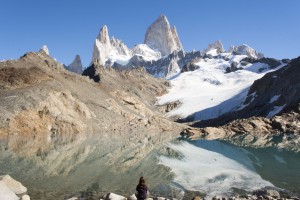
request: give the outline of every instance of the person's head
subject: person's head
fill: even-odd
[[[139,185],[145,185],[145,180],[143,176],[141,177],[140,177],[139,181]]]

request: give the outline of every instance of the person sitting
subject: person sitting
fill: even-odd
[[[137,200],[143,200],[147,199],[148,195],[148,189],[146,185],[144,177],[140,177],[138,185],[136,187],[136,194],[135,194],[137,198]]]

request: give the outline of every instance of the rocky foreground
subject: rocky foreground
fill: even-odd
[[[178,199],[185,199],[200,200],[204,199],[223,200],[245,200],[249,199],[258,200],[274,200],[279,199],[284,200],[293,199],[297,200],[298,198],[285,195],[281,197],[282,196],[278,191],[274,190],[259,190],[255,191],[251,194],[233,197],[224,197],[216,196],[212,198],[208,198],[197,196],[190,198],[185,197],[183,193],[179,193],[176,198],[172,198],[173,200]],[[19,182],[15,180],[8,175],[3,175],[5,176],[0,176],[0,200],[19,200],[17,199],[26,200],[30,200],[30,196],[27,194],[27,188],[25,187]],[[73,195],[73,196],[69,198],[64,198],[70,200],[90,200],[94,199],[112,200],[137,200],[135,194],[132,195],[126,198],[126,197],[112,193],[101,194],[97,194],[92,192],[87,191],[77,195]],[[168,200],[171,198],[159,197],[151,197],[146,200]],[[43,197],[38,198],[43,200]]]

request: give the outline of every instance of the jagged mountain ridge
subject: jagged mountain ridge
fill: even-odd
[[[130,49],[120,40],[112,38],[110,39],[107,26],[102,27],[95,41],[91,65],[95,61],[103,66],[111,66],[120,69],[128,69],[138,67],[145,67],[149,73],[156,77],[163,78],[169,78],[179,73],[185,65],[194,60],[199,59],[205,56],[215,56],[221,53],[226,53],[221,42],[217,41],[209,45],[206,49],[201,52],[184,52],[183,48],[181,43],[175,26],[171,28],[169,21],[165,15],[160,15],[157,20],[150,25],[146,32],[145,37],[144,44],[139,44]],[[263,55],[247,45],[236,46],[236,47],[233,46],[226,52],[235,55],[247,55],[249,58],[258,59],[263,57]]]

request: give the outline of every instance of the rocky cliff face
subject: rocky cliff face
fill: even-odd
[[[161,15],[154,23],[150,25],[146,32],[144,43],[151,47],[151,48],[159,50],[162,54],[164,56],[171,54],[172,52],[176,50],[178,51],[183,50],[175,26],[172,30],[169,23],[169,22],[165,15]]]
[[[80,74],[83,72],[83,68],[80,56],[78,55],[76,55],[75,59],[73,61],[70,65],[66,66],[66,69],[75,73]]]
[[[175,42],[177,47],[179,50],[183,50],[183,47],[179,38],[177,31],[176,26],[174,26],[171,28],[174,39]]]
[[[40,195],[39,190],[42,186],[44,199],[50,199],[57,198],[61,191],[78,191],[89,186],[92,180],[97,183],[96,177],[100,177],[106,188],[112,188],[125,178],[119,174],[136,174],[126,178],[128,182],[134,184],[143,169],[148,166],[143,166],[143,159],[149,159],[148,154],[167,141],[177,136],[182,126],[165,119],[154,105],[156,96],[160,95],[167,90],[161,81],[155,79],[142,70],[136,70],[120,71],[110,68],[95,69],[101,78],[101,82],[97,83],[87,77],[71,73],[44,52],[38,53],[28,53],[18,60],[2,62],[0,64],[0,151],[0,167],[3,173],[9,173],[28,186],[32,198],[39,199]],[[134,173],[129,170],[136,166]],[[26,174],[18,172],[26,170]],[[105,179],[115,181],[105,181]],[[47,192],[47,188],[52,190]]]

